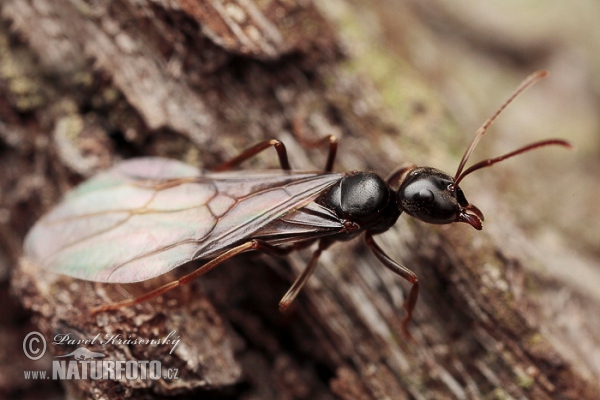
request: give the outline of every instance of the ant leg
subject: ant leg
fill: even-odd
[[[211,260],[194,271],[177,280],[165,284],[139,297],[100,306],[91,310],[92,315],[102,312],[139,304],[165,293],[179,286],[186,285],[194,279],[203,275],[210,271],[225,261],[245,251],[252,250],[256,250],[264,252],[270,255],[277,256],[287,254],[294,249],[293,247],[285,248],[281,248],[270,245],[260,240],[252,240],[231,249]]]
[[[299,112],[294,119],[293,124],[293,132],[296,139],[303,147],[310,149],[322,147],[325,145],[329,144],[328,156],[324,170],[326,172],[332,172],[339,141],[335,135],[328,135],[316,140],[310,140],[306,138],[304,126],[304,112]]]
[[[407,313],[405,317],[402,321],[402,329],[407,337],[411,337],[411,336],[408,330],[408,325],[412,317],[412,314],[415,307],[418,296],[419,288],[418,278],[411,270],[399,264],[391,259],[375,242],[370,232],[365,233],[365,241],[367,245],[372,252],[378,259],[384,265],[393,272],[412,284],[409,294],[403,305]]]
[[[220,164],[212,168],[211,171],[217,172],[229,170],[266,149],[273,146],[277,152],[281,168],[289,171],[291,168],[289,162],[285,145],[280,141],[276,139],[272,139],[261,142],[247,149],[237,156],[226,162]]]
[[[410,171],[416,167],[414,164],[409,163],[405,163],[395,169],[390,173],[388,175],[385,180],[388,185],[393,186],[398,183],[401,183],[406,176]]]
[[[324,249],[330,246],[332,242],[319,241],[318,247],[312,255],[310,260],[302,273],[294,282],[290,288],[280,301],[279,306],[280,312],[285,312],[297,296],[302,288],[305,284],[317,265],[318,259]]]

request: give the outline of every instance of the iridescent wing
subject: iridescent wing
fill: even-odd
[[[194,259],[214,257],[231,247],[251,238],[254,233],[275,221],[308,205],[324,190],[339,180],[342,174],[323,174],[315,172],[253,171],[236,171],[216,173],[203,173],[195,167],[178,161],[160,158],[140,158],[126,161],[86,181],[71,191],[59,205],[40,219],[27,235],[24,246],[25,254],[46,269],[82,279],[103,282],[124,283],[142,281],[161,275],[182,264]]]

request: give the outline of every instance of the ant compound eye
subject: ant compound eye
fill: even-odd
[[[434,201],[434,197],[435,197],[434,193],[430,190],[426,188],[419,190],[419,192],[415,193],[413,199],[414,201],[418,201],[424,203],[430,203]]]

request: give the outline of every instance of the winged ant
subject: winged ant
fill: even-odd
[[[363,235],[367,246],[381,263],[412,285],[404,304],[406,312],[402,326],[406,333],[418,296],[419,280],[411,270],[389,258],[374,240],[374,236],[390,229],[403,212],[422,221],[433,224],[466,223],[478,230],[482,229],[483,213],[466,199],[458,183],[473,172],[534,149],[554,145],[570,148],[571,144],[558,138],[535,142],[503,155],[478,162],[465,169],[465,165],[478,142],[501,113],[520,93],[547,74],[544,70],[529,76],[488,120],[479,128],[461,160],[454,177],[434,168],[403,164],[383,179],[375,173],[359,171],[334,173],[333,166],[338,144],[336,137],[328,136],[306,145],[312,147],[329,144],[329,153],[324,171],[292,171],[284,144],[276,139],[257,144],[233,159],[207,172],[175,160],[152,157],[125,161],[81,184],[66,196],[65,200],[47,214],[31,229],[25,241],[25,253],[46,269],[90,281],[124,283],[143,281],[163,274],[191,260],[202,259],[208,261],[193,272],[136,298],[97,307],[93,313],[111,310],[140,303],[187,283],[211,270],[226,260],[246,251],[254,250],[278,256],[318,243],[307,265],[280,302],[279,307],[282,312],[288,308],[312,273],[322,252],[335,242]],[[230,171],[234,167],[269,147],[275,147],[282,169],[266,171]]]

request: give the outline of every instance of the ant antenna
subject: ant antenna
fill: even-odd
[[[467,175],[479,169],[490,166],[506,159],[540,147],[551,145],[559,145],[571,149],[574,147],[568,142],[560,139],[549,139],[546,140],[535,142],[513,151],[500,156],[478,162],[468,168],[460,175],[455,180],[453,185],[456,187],[461,180]]]
[[[484,160],[473,165],[463,172],[464,167],[473,151],[477,145],[479,141],[498,117],[515,98],[528,88],[541,79],[548,75],[548,71],[542,70],[534,73],[527,77],[510,96],[499,108],[477,131],[474,138],[465,152],[460,162],[454,178],[454,188],[467,175],[479,169],[490,166],[501,161],[519,154],[541,147],[551,145],[558,145],[569,148],[573,148],[571,144],[563,140],[557,139],[546,140],[533,143],[498,157]]]

